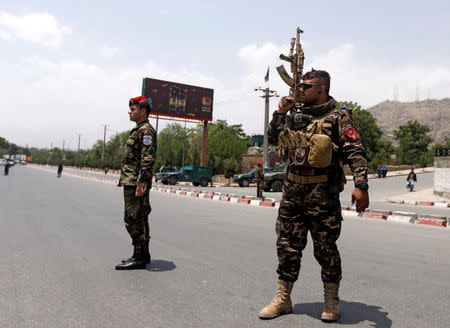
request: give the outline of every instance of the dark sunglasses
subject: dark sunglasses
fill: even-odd
[[[302,83],[299,86],[299,89],[307,90],[311,88],[313,86],[323,86],[319,84]]]

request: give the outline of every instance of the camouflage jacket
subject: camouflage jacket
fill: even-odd
[[[367,184],[367,163],[365,150],[358,135],[354,124],[350,116],[342,110],[336,109],[334,100],[331,96],[328,101],[321,106],[315,106],[314,110],[318,109],[321,114],[323,121],[321,128],[322,133],[330,137],[333,143],[338,147],[336,153],[337,156],[333,156],[332,166],[337,167],[341,163],[349,165],[353,174],[354,183],[356,187]],[[270,144],[278,145],[278,137],[281,132],[288,128],[293,129],[286,120],[286,114],[281,114],[275,111],[268,128],[268,138]],[[288,171],[298,171],[298,168],[288,164]],[[315,116],[313,111],[308,111],[308,108],[303,108],[305,113]],[[305,175],[313,175],[318,173],[311,169]]]
[[[256,166],[255,170],[255,174],[257,182],[262,182],[264,179],[264,174],[262,168],[260,166]]]
[[[124,157],[122,161],[120,178],[118,186],[123,186],[136,185],[138,182],[147,183],[147,187],[150,188],[153,174],[152,171],[156,156],[156,151],[157,139],[156,132],[147,119],[132,129],[126,144]]]

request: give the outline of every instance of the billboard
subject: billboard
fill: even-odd
[[[142,95],[147,98],[151,99],[152,105],[152,114],[166,116],[208,121],[212,121],[213,99],[214,90],[207,88],[148,78],[143,79]]]

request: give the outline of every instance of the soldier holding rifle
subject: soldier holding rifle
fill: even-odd
[[[324,287],[324,306],[321,319],[326,322],[336,321],[339,316],[339,300],[338,293],[341,276],[341,261],[336,242],[340,234],[342,217],[339,194],[343,189],[345,179],[342,164],[349,164],[353,174],[355,188],[352,194],[352,203],[356,203],[356,211],[363,212],[369,204],[366,155],[354,125],[349,115],[335,107],[335,100],[329,95],[330,83],[330,74],[321,70],[314,70],[302,75],[304,56],[300,43],[300,35],[302,31],[297,29],[297,38],[292,39],[289,57],[281,54],[280,58],[290,62],[293,77],[289,76],[282,66],[277,68],[282,78],[291,88],[291,95],[281,99],[268,128],[269,142],[278,146],[278,153],[287,164],[287,178],[285,182],[276,224],[278,264],[278,286],[274,299],[260,311],[260,319],[271,319],[283,314],[292,313],[292,302],[290,296],[294,283],[298,278],[302,253],[306,245],[308,231],[310,231],[314,247],[314,256],[322,267],[321,276]]]

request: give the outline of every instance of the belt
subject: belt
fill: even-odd
[[[328,175],[324,175],[306,176],[302,176],[291,173],[288,173],[288,174],[287,178],[292,181],[296,183],[305,184],[311,184],[316,183],[327,182],[328,180]]]

